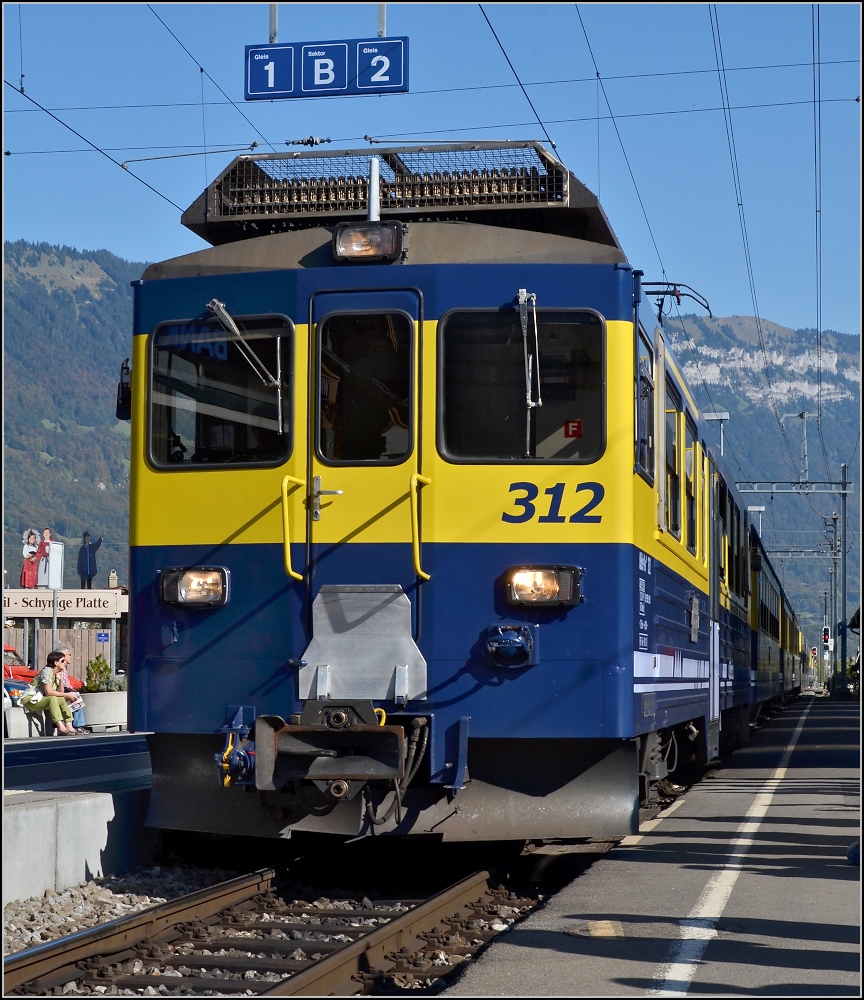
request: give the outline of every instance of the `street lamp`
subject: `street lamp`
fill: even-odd
[[[747,511],[752,514],[753,513],[759,513],[759,522],[758,533],[761,539],[762,523],[762,514],[765,510],[765,506],[748,506]]]
[[[730,414],[726,411],[704,414],[704,419],[710,421],[720,421],[720,455],[724,456],[724,441],[723,422],[729,420]]]

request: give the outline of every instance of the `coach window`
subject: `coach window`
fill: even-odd
[[[675,390],[667,382],[666,389],[666,453],[665,457],[667,484],[666,492],[667,498],[667,528],[675,537],[680,537],[681,521],[680,473],[679,469],[680,453],[679,426],[680,398]]]
[[[738,509],[730,495],[729,504],[729,542],[730,564],[730,589],[737,594],[741,594],[740,579],[740,518]]]
[[[604,355],[605,330],[602,319],[592,312],[537,311],[537,332],[530,317],[528,337],[524,337],[518,312],[454,312],[445,317],[441,325],[442,376],[440,385],[441,417],[439,440],[442,453],[453,461],[532,461],[588,463],[599,459],[605,447],[605,370]]]
[[[413,321],[403,313],[333,314],[322,322],[320,331],[318,421],[318,453],[322,460],[332,463],[374,463],[393,464],[403,461],[411,451],[410,397],[411,391]]]
[[[651,346],[641,331],[637,339],[636,404],[636,471],[653,485],[654,475],[654,354]]]
[[[729,562],[728,511],[727,488],[722,480],[718,482],[717,499],[717,514],[720,522],[719,529],[719,571],[721,580],[729,587],[729,577],[728,570]]]
[[[282,316],[248,317],[233,317],[242,338],[242,345],[215,320],[162,324],[152,334],[152,372],[149,431],[151,460],[155,466],[176,469],[211,465],[274,465],[283,462],[291,448],[290,415],[290,369],[292,325]]]
[[[745,542],[746,534],[740,508],[736,504],[734,510],[736,541],[736,585],[735,589],[737,594],[743,597],[745,593],[745,583],[744,585],[745,574],[744,570],[745,564]]]
[[[708,465],[704,440],[700,445],[699,451],[700,483],[699,491],[701,514],[700,520],[701,526],[700,530],[701,554],[703,564],[708,565],[708,557],[707,534],[710,515],[709,495],[707,475]]]
[[[688,550],[695,555],[697,547],[696,512],[696,451],[695,446],[696,434],[695,429],[689,417],[685,418],[685,503],[686,525],[686,542]]]

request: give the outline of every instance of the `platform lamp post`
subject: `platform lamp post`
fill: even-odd
[[[763,506],[748,506],[747,509],[748,513],[759,513],[759,520],[758,533],[761,540],[762,526],[762,515],[766,508]]]
[[[729,420],[730,416],[729,412],[725,411],[720,412],[708,413],[704,414],[704,419],[708,421],[718,421],[720,424],[720,455],[724,456],[724,435],[723,426],[724,422]]]

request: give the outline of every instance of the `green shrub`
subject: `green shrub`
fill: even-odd
[[[100,653],[95,659],[89,661],[86,674],[86,679],[83,691],[92,693],[112,690],[111,684],[112,678],[110,665]]]

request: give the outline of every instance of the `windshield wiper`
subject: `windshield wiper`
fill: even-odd
[[[526,289],[518,289],[518,300],[522,333],[526,392],[526,434],[525,457],[531,457],[531,411],[542,406],[539,365],[539,338],[536,301],[536,293],[528,293]],[[529,353],[528,344],[528,308],[529,300],[532,305],[534,332],[534,354]],[[536,357],[536,377],[537,395],[536,400],[532,396],[534,383],[533,370]]]
[[[220,324],[232,338],[241,354],[266,387],[275,387],[277,391],[277,412],[278,434],[283,435],[282,396],[281,371],[277,370],[277,378],[272,375],[245,339],[223,303],[214,298],[205,306],[215,317]],[[281,369],[280,355],[277,342],[277,365]]]

